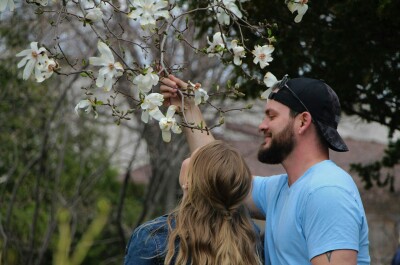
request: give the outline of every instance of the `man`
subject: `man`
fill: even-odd
[[[319,80],[303,78],[289,80],[285,78],[273,87],[265,108],[265,117],[259,127],[264,136],[264,141],[259,149],[258,158],[261,162],[271,164],[282,164],[287,174],[269,177],[255,177],[253,181],[253,190],[246,203],[254,218],[266,218],[265,237],[265,263],[275,265],[309,264],[316,265],[333,264],[348,265],[361,265],[370,264],[367,220],[357,187],[349,175],[329,160],[329,148],[335,151],[342,152],[349,150],[336,130],[340,117],[340,104],[336,94],[328,85]],[[179,106],[180,102],[177,89],[187,86],[184,82],[172,75],[162,81],[161,91],[166,99]],[[185,133],[191,150],[214,140],[212,135],[197,130],[193,131],[186,129]],[[200,110],[188,100],[185,111],[186,119],[198,123],[203,119]]]

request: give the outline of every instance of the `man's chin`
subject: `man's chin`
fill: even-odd
[[[267,149],[270,149],[265,147],[263,147],[265,146],[260,146],[258,153],[258,161],[265,164],[279,164],[281,163],[281,159],[277,159],[276,154],[271,154],[274,153]]]

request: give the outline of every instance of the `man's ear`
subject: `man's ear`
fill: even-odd
[[[304,113],[300,113],[298,116],[300,126],[299,127],[299,134],[305,133],[303,132],[308,129],[310,126],[312,122],[312,118],[310,113],[308,112],[302,112]]]

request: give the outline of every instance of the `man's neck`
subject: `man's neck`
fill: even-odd
[[[311,150],[301,150],[297,147],[282,163],[282,164],[286,171],[288,175],[288,181],[289,187],[296,181],[310,168],[316,164],[322,161],[329,159],[329,151]]]

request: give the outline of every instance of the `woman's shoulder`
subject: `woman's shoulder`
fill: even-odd
[[[160,232],[166,230],[164,229],[168,230],[168,220],[169,216],[168,215],[164,215],[151,220],[146,222],[142,224],[135,229],[134,233],[139,231],[142,230],[146,231],[148,233],[155,233]]]
[[[164,215],[152,220],[146,222],[141,225],[134,230],[128,244],[126,248],[125,265],[136,264],[163,264],[161,263],[156,263],[162,260],[165,253],[166,245],[168,234],[168,215]]]

